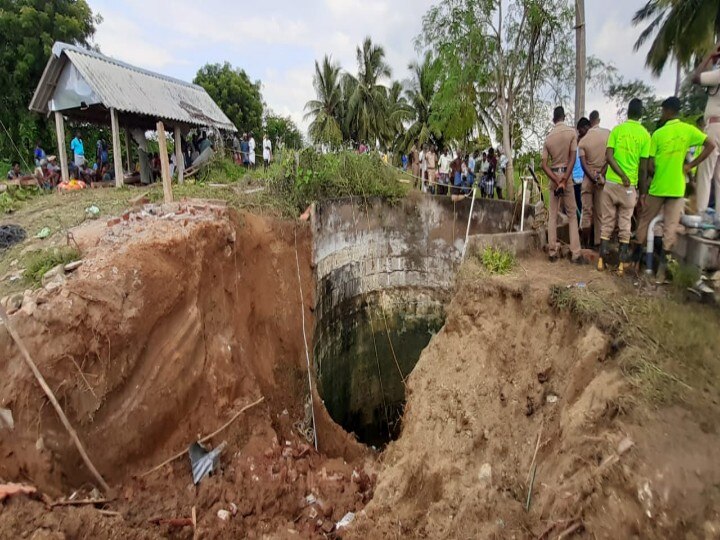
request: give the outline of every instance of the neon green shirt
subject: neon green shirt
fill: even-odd
[[[614,157],[618,165],[630,180],[632,186],[636,186],[638,182],[640,158],[649,158],[651,136],[638,120],[629,120],[615,127],[610,134],[606,147],[614,149]],[[622,184],[622,178],[609,166],[606,175],[606,180],[618,184]]]
[[[654,157],[655,165],[655,173],[648,194],[658,197],[669,197],[678,198],[684,196],[686,187],[685,174],[683,169],[687,153],[690,147],[703,145],[707,137],[704,133],[692,125],[673,119],[653,133],[650,146],[650,157]]]

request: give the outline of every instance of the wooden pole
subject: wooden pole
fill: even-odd
[[[586,85],[586,35],[585,12],[585,4],[584,0],[576,0],[576,81],[575,104],[575,125],[585,113]]]
[[[0,305],[0,318],[20,351],[26,363],[32,372],[56,411],[86,465],[100,486],[106,494],[111,492],[110,488],[91,461],[76,433],[62,409],[58,401],[34,362],[31,357],[24,343],[12,325],[4,308]]]
[[[184,159],[182,149],[182,137],[181,130],[179,126],[175,126],[174,131],[175,154],[176,160],[176,167],[178,180],[178,184],[184,184]]]
[[[127,171],[130,173],[133,173],[131,154],[130,140],[131,136],[130,130],[127,127],[125,130],[125,145],[126,155]]]
[[[163,182],[164,202],[169,203],[173,202],[172,188],[168,155],[167,150],[167,143],[165,130],[162,122],[157,122],[157,129],[162,178]]]
[[[69,182],[69,171],[67,154],[65,137],[64,120],[61,111],[55,111],[55,118],[57,142],[59,155],[62,179],[63,182]]]
[[[110,108],[113,150],[113,159],[115,175],[115,186],[118,188],[124,186],[124,174],[122,164],[122,154],[120,142],[119,127],[117,114],[117,110],[113,108]]]

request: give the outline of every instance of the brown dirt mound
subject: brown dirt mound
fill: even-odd
[[[297,241],[309,333],[312,328],[312,282],[309,228],[247,214],[241,216],[205,203],[185,203],[147,212],[135,212],[79,238],[84,247],[84,263],[59,291],[35,293],[33,306],[12,316],[12,321],[76,429],[95,465],[121,496],[108,507],[121,512],[123,519],[101,516],[92,509],[55,508],[47,512],[41,503],[16,497],[0,506],[0,537],[40,528],[74,537],[154,537],[167,535],[168,530],[147,523],[152,517],[189,517],[192,506],[198,507],[199,529],[212,538],[220,534],[232,537],[291,529],[313,535],[323,525],[363,506],[373,489],[363,470],[365,451],[331,421],[316,397],[320,455],[304,440],[299,427],[306,419],[307,386],[295,246]],[[21,359],[4,327],[0,332],[0,405],[13,410],[15,431],[0,431],[0,481],[27,481],[54,497],[91,491],[91,479],[55,414]],[[221,473],[192,487],[187,456],[144,478],[132,479],[222,425],[233,413],[263,395],[266,401],[246,413],[211,442],[228,441]],[[215,515],[218,509],[237,511],[226,523]],[[304,500],[309,493],[322,501],[310,506]]]
[[[629,384],[614,363],[612,339],[592,325],[584,325],[549,307],[547,279],[558,279],[559,272],[541,262],[543,279],[533,274],[533,261],[524,261],[525,279],[484,279],[484,284],[465,285],[449,307],[446,327],[429,343],[409,381],[408,398],[401,437],[386,449],[373,500],[359,516],[349,538],[555,538],[576,535],[592,538],[717,538],[720,531],[718,486],[720,471],[713,456],[720,440],[717,432],[703,430],[700,419],[677,407],[646,416],[632,409]],[[534,479],[531,466],[538,442]],[[592,277],[572,272],[572,280]],[[528,486],[533,485],[528,512]]]

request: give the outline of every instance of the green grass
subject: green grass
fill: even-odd
[[[700,270],[695,265],[689,265],[675,259],[672,259],[668,264],[668,269],[671,276],[673,287],[679,291],[684,291],[687,289],[692,287],[700,280],[701,274]]]
[[[68,263],[80,259],[81,255],[77,249],[68,247],[62,247],[43,250],[33,253],[28,259],[24,274],[26,282],[36,286],[40,284],[44,275],[55,266]]]
[[[515,256],[509,251],[488,246],[478,254],[480,261],[485,269],[492,275],[505,275],[512,271],[515,266],[516,262]]]

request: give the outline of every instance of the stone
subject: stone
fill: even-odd
[[[0,408],[0,430],[6,429],[10,430],[14,430],[14,421],[11,409],[5,408]]]
[[[77,260],[66,264],[64,267],[64,271],[67,272],[71,272],[75,270],[80,267],[83,263],[83,260]]]
[[[107,225],[108,227],[112,227],[120,223],[122,219],[118,218],[114,218],[107,221]]]
[[[490,463],[484,463],[480,468],[478,475],[478,479],[481,485],[489,486],[492,482],[492,469]]]
[[[65,272],[63,264],[59,264],[46,272],[42,277],[42,285],[44,286],[51,281],[52,281],[57,277],[64,277]]]
[[[223,521],[227,521],[230,519],[231,513],[230,511],[224,509],[220,509],[217,513],[217,517],[221,520]]]
[[[55,291],[59,289],[64,285],[66,280],[64,275],[58,275],[53,279],[44,284],[44,288],[47,292],[51,292]]]
[[[7,314],[12,314],[18,311],[22,306],[24,298],[24,295],[20,293],[16,293],[11,295],[4,297],[0,302],[6,310]]]
[[[628,451],[629,449],[633,447],[635,443],[628,437],[626,437],[622,439],[618,445],[617,450],[618,455],[622,455]]]
[[[150,200],[145,193],[144,193],[131,198],[129,202],[132,207],[141,207],[145,205],[150,203]]]

